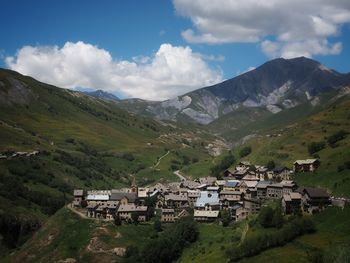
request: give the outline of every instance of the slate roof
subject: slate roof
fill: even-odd
[[[87,200],[90,201],[108,201],[109,199],[109,195],[107,194],[90,194],[87,196]]]
[[[227,180],[224,186],[225,187],[232,187],[232,188],[237,186],[238,185],[240,181],[236,180],[229,180],[228,182]]]
[[[195,210],[194,213],[194,217],[202,217],[213,218],[217,218],[219,214],[219,211],[213,211],[199,210]]]
[[[293,163],[296,164],[300,165],[305,164],[312,164],[316,162],[317,161],[319,160],[317,159],[307,159],[305,160],[297,160]]]
[[[132,203],[136,201],[137,198],[136,193],[119,192],[113,192],[111,195],[110,200],[120,201],[121,200],[125,197],[129,200],[128,201]]]
[[[219,203],[219,198],[218,193],[210,193],[207,191],[202,191],[200,195],[201,196],[197,198],[195,205],[197,207],[204,207],[207,205],[205,204],[212,205],[218,205]]]
[[[308,194],[310,197],[311,198],[328,198],[330,197],[328,193],[324,190],[320,188],[316,188],[306,187],[304,188],[304,192]]]
[[[281,173],[285,170],[290,170],[286,167],[278,166],[274,168],[271,170],[275,173]]]
[[[76,196],[83,196],[83,190],[79,189],[75,189],[73,195]]]
[[[260,189],[261,189],[265,188],[269,185],[273,183],[270,181],[259,181],[257,185],[255,186]]]

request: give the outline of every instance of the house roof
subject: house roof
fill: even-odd
[[[114,200],[119,201],[123,199],[124,197],[128,199],[129,202],[135,202],[137,198],[136,193],[117,192],[113,192],[111,195],[110,200]]]
[[[261,189],[265,188],[269,185],[273,183],[270,181],[259,181],[257,185],[256,186],[256,187]]]
[[[278,166],[274,168],[271,170],[275,173],[281,173],[286,170],[290,170],[286,167],[282,166]]]
[[[297,160],[293,163],[296,164],[300,165],[307,164],[312,164],[316,162],[317,161],[319,160],[317,159],[306,159],[304,160]]]
[[[210,185],[214,184],[217,178],[216,177],[212,177],[208,176],[208,177],[199,178],[199,182],[202,184],[205,184]]]
[[[249,161],[242,161],[238,164],[241,165],[250,166],[251,165]]]
[[[217,218],[219,214],[219,211],[215,211],[199,210],[194,210],[194,217],[202,217],[213,218]]]
[[[221,186],[225,185],[226,181],[224,180],[216,180],[216,184],[219,186]]]
[[[90,201],[108,201],[109,199],[109,195],[107,194],[90,194],[87,196],[87,200]]]
[[[279,183],[274,183],[276,184],[271,184],[266,187],[268,188],[283,188],[283,185]]]
[[[218,191],[219,189],[219,187],[217,186],[209,186],[208,188],[207,186],[207,191]]]
[[[241,181],[235,180],[230,180],[226,181],[226,182],[224,186],[225,187],[236,187],[239,183]]]
[[[178,195],[171,193],[166,195],[165,196],[165,200],[181,201],[187,201],[187,196],[185,195]]]
[[[246,184],[248,188],[255,188],[257,186],[258,182],[259,181],[245,181]]]
[[[198,207],[204,207],[208,204],[209,205],[217,205],[219,204],[219,200],[218,193],[210,193],[207,191],[202,191],[196,201],[195,206]]]
[[[128,204],[126,205],[120,205],[118,209],[118,212],[144,212],[148,210],[147,206],[136,206],[132,204]]]
[[[242,195],[242,192],[240,191],[222,191],[221,190],[220,195]]]
[[[81,189],[75,189],[73,195],[76,196],[83,196],[83,190]]]
[[[182,182],[182,186],[187,188],[194,189],[200,185],[200,183],[190,180],[186,180]]]
[[[324,198],[328,198],[330,197],[328,193],[323,189],[319,188],[315,188],[308,187],[304,188],[304,193],[306,193],[312,198],[317,198],[321,197]]]
[[[200,195],[200,191],[188,191],[188,197],[199,197]]]

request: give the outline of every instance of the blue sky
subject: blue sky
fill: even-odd
[[[10,68],[62,87],[73,88],[81,87],[94,89],[101,88],[124,97],[139,97],[147,99],[163,99],[175,96],[237,75],[276,57],[290,57],[305,55],[341,72],[350,72],[350,5],[345,1],[333,1],[319,0],[317,7],[313,7],[298,0],[290,1],[271,0],[270,6],[261,6],[253,1],[192,0],[156,1],[32,1],[0,0],[1,8],[0,27],[1,35],[0,44],[1,66]],[[292,15],[294,7],[296,12],[303,15]],[[67,54],[74,54],[73,60]],[[80,66],[79,61],[87,62]]]

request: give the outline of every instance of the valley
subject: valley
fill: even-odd
[[[318,62],[304,58],[290,60],[280,59],[271,61],[252,71],[210,87],[203,88],[167,101],[156,102],[133,99],[120,100],[105,93],[85,93],[59,88],[9,70],[0,69],[0,231],[1,237],[0,252],[7,262],[129,262],[123,256],[128,249],[135,249],[142,254],[145,245],[163,237],[154,228],[155,221],[160,220],[160,210],[152,220],[137,225],[125,224],[116,227],[112,221],[108,222],[81,218],[65,206],[73,201],[73,189],[96,190],[129,188],[134,178],[138,186],[145,188],[159,184],[178,183],[213,176],[221,180],[225,172],[243,162],[266,167],[273,162],[274,166],[292,168],[294,161],[314,158],[320,160],[320,166],[315,172],[295,173],[289,179],[301,187],[318,187],[326,190],[331,196],[350,198],[350,119],[349,74],[342,74],[326,68]],[[255,255],[241,259],[237,262],[260,262],[282,260],[281,262],[309,262],[311,258],[327,253],[330,247],[343,251],[349,244],[350,233],[346,224],[349,212],[348,203],[343,210],[334,206],[309,217],[315,222],[315,231],[297,236],[282,246],[268,248]],[[256,223],[258,214],[252,212],[244,221],[232,222],[225,229],[221,219],[208,223],[198,223],[198,239],[192,243],[188,243],[178,255],[177,262],[227,262],[229,247],[239,247],[244,240],[275,232],[274,228],[263,228]],[[173,224],[163,224],[164,230],[172,233]],[[36,256],[30,251],[40,251]]]

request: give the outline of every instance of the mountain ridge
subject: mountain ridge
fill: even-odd
[[[343,74],[329,68],[314,60],[303,57],[288,59],[278,58],[265,63],[253,70],[211,86],[201,88],[169,100],[158,102],[152,102],[133,100],[125,100],[118,102],[119,106],[127,110],[159,119],[176,121],[185,118],[189,119],[193,122],[206,125],[226,114],[234,111],[241,107],[260,107],[266,109],[272,113],[276,113],[286,109],[292,108],[304,102],[317,103],[317,96],[322,93],[345,86],[350,83],[350,73]]]

